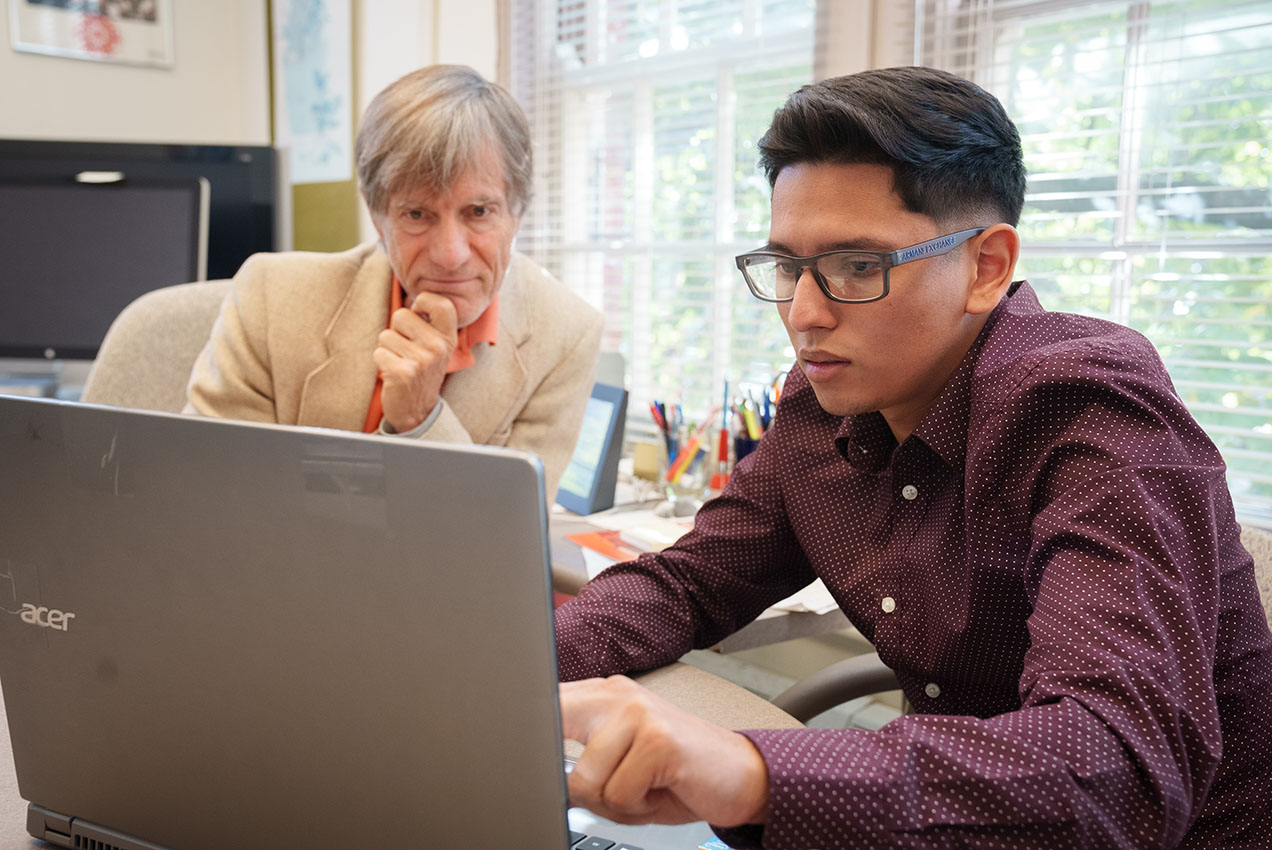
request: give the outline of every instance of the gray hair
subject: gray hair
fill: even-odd
[[[373,215],[384,214],[392,194],[421,186],[442,192],[456,181],[470,162],[494,140],[499,142],[508,199],[514,215],[522,215],[532,195],[532,149],[528,122],[522,109],[505,89],[487,81],[470,67],[459,65],[436,65],[419,69],[402,77],[377,94],[367,108],[356,141],[356,162],[360,189]]]

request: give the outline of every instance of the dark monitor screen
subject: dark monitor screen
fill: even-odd
[[[265,145],[213,145],[0,139],[0,180],[49,179],[71,180],[81,171],[122,171],[126,179],[164,180],[206,178],[210,183],[208,279],[231,278],[250,254],[286,249],[285,235],[289,227],[276,149]]]
[[[172,181],[129,180],[121,183],[98,185],[65,181],[0,181],[0,357],[93,358],[111,322],[128,303],[151,289],[200,279],[206,271],[207,181],[199,179]]]

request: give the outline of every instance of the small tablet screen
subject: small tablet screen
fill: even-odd
[[[592,394],[588,401],[578,441],[572,457],[559,483],[556,501],[564,507],[579,514],[588,514],[611,507],[613,502],[626,408],[627,391],[622,388],[598,383],[593,386]]]
[[[594,479],[605,448],[606,439],[615,406],[613,402],[592,396],[588,401],[578,442],[571,460],[560,481],[559,488],[585,499],[590,496]]]

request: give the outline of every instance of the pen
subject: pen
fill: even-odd
[[[649,404],[652,418],[655,423],[663,433],[664,439],[666,435],[666,424],[662,414],[656,401],[651,401]]]
[[[729,456],[729,384],[725,380],[723,401],[721,409],[721,425],[718,436],[717,461],[717,469],[710,482],[710,489],[719,491],[723,489],[729,478],[728,460]]]
[[[666,477],[667,481],[673,484],[677,483],[684,472],[697,455],[701,441],[718,411],[717,407],[699,424],[685,446],[678,452],[673,463],[669,467]]]
[[[753,440],[759,440],[763,434],[759,423],[753,409],[744,403],[742,409],[743,418],[749,438]]]

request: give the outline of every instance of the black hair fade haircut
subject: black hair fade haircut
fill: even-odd
[[[997,99],[974,83],[944,71],[922,67],[894,67],[838,77],[801,87],[775,113],[771,126],[759,142],[760,162],[771,187],[784,167],[803,163],[882,164],[894,169],[894,188],[907,209],[943,223],[961,220],[976,224],[997,223],[982,220],[987,215],[1016,226],[1023,204],[1027,178],[1018,131]]]

